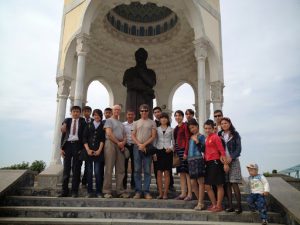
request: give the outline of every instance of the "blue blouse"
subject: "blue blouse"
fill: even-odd
[[[203,157],[205,145],[205,136],[203,135],[198,135],[198,137],[197,137],[199,142],[197,145],[192,138],[190,138],[189,143],[188,159],[189,158],[199,156]]]

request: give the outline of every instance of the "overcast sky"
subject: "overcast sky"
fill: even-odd
[[[224,71],[225,84],[224,95],[224,114],[231,118],[236,128],[241,134],[243,147],[241,159],[243,169],[248,162],[258,162],[262,171],[281,170],[300,163],[300,126],[298,121],[300,110],[300,0],[221,0],[221,6]],[[0,134],[0,167],[24,161],[45,160],[48,164],[51,157],[51,148],[56,108],[56,94],[57,88],[55,80],[63,4],[63,0],[11,0],[0,2],[0,43],[1,47],[0,66],[1,85],[0,92],[0,121],[1,125]],[[93,106],[105,107],[108,103],[107,93],[101,94],[102,87],[93,84],[89,92],[89,104]],[[182,105],[187,96],[193,97],[192,89],[185,84],[175,95],[174,102],[174,109],[183,109],[188,108],[190,103]]]

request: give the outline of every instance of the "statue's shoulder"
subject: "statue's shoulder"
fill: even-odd
[[[136,68],[135,67],[131,67],[127,69],[126,69],[125,73],[132,73],[136,71]]]
[[[155,71],[151,69],[148,68],[147,71],[149,74],[155,75]]]

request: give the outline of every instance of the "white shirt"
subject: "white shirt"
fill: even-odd
[[[72,123],[71,124],[69,136],[68,141],[77,141],[79,140],[78,135],[79,119],[72,119]],[[76,120],[76,128],[75,135],[73,135],[74,120]]]
[[[265,176],[260,174],[259,174],[255,176],[249,176],[248,180],[248,184],[250,188],[250,193],[251,193],[258,194],[256,193],[263,194],[265,192],[270,192],[270,189],[269,184]]]
[[[133,142],[131,136],[132,132],[133,122],[132,123],[128,123],[128,121],[124,122],[123,125],[124,125],[127,139],[127,144],[129,145],[133,144]]]
[[[173,133],[173,129],[169,126],[165,131],[164,133],[164,131],[161,126],[157,128],[157,135],[154,146],[158,149],[165,149],[169,148],[173,150],[173,146],[175,142],[174,139]]]
[[[101,123],[102,122],[96,122],[94,119],[93,123],[96,130],[97,129]]]

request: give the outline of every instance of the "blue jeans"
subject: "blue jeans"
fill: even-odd
[[[134,171],[135,189],[136,193],[142,193],[142,166],[143,164],[144,178],[144,194],[148,194],[150,193],[151,173],[151,165],[152,159],[151,155],[147,156],[141,151],[138,149],[137,145],[134,145],[133,153],[134,155]]]
[[[100,157],[88,156],[88,159],[86,160],[87,168],[87,180],[88,188],[87,186],[88,193],[92,193],[93,191],[93,171],[94,169],[96,184],[96,194],[101,194],[102,192],[103,185],[104,167],[104,163],[103,159],[100,159]]]
[[[258,210],[260,215],[260,217],[262,220],[266,220],[268,219],[267,214],[267,209],[265,197],[261,194],[256,194],[252,193],[247,197],[247,201],[250,209],[253,210]]]

